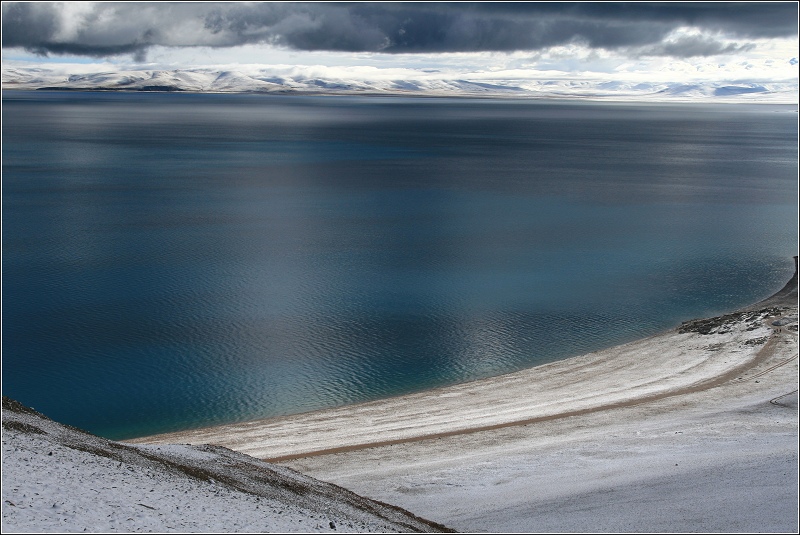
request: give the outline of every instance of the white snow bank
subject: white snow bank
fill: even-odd
[[[179,445],[159,446],[133,446],[106,440],[54,422],[5,397],[3,401],[2,532],[382,532],[437,531],[443,529],[397,508],[375,502],[338,487],[305,476],[285,467],[274,466],[220,447]]]

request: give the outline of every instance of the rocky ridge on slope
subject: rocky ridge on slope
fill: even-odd
[[[101,438],[75,428],[58,423],[4,395],[2,405],[3,445],[2,532],[113,531],[249,532],[448,532],[447,528],[420,518],[402,509],[365,498],[340,487],[305,476],[289,468],[269,464],[222,447],[181,445],[151,446],[130,445]]]

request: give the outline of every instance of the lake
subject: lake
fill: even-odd
[[[648,336],[692,318],[713,315],[760,300],[780,289],[792,274],[798,247],[798,142],[796,105],[639,104],[475,99],[3,91],[2,391],[52,418],[115,439],[302,412],[402,394],[502,374]]]

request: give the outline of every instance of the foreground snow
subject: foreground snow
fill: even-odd
[[[798,532],[798,334],[797,273],[791,284],[775,297],[733,314],[684,324],[681,328],[629,344],[503,376],[407,396],[296,416],[144,438],[136,442],[212,442],[272,460],[367,496],[401,506],[463,532]]]
[[[764,386],[760,395],[735,389],[715,396],[689,395],[640,406],[481,433],[299,459],[286,464],[316,477],[342,485],[364,495],[399,505],[464,532],[639,533],[653,532],[798,533],[798,508],[797,392],[772,404],[768,401],[796,389],[797,365],[778,368],[795,379],[767,374],[742,386]]]
[[[54,422],[7,398],[3,398],[2,532],[337,532],[414,532],[442,531],[442,527],[431,524],[400,509],[366,499],[346,490],[302,475],[288,468],[271,465],[221,447],[180,445],[158,446],[133,446],[106,440]]]
[[[798,533],[798,377],[797,292],[792,305],[783,309],[783,319],[768,319],[750,332],[746,322],[735,321],[706,334],[669,333],[650,341],[673,340],[674,348],[661,344],[664,359],[681,350],[680,337],[690,337],[737,371],[710,386],[701,380],[696,386],[656,399],[634,400],[579,414],[479,432],[297,459],[284,464],[371,497],[397,504],[463,532],[683,532]],[[621,372],[615,385],[612,376],[598,377],[597,391],[618,389],[631,379]],[[661,355],[652,352],[636,373],[646,375],[647,364],[657,368]],[[568,413],[573,401],[570,391],[563,389],[562,410]],[[598,355],[609,359],[634,357],[611,349]],[[736,366],[736,362],[753,347],[751,366]],[[758,332],[749,345],[737,337]],[[770,329],[764,342],[763,324]]]

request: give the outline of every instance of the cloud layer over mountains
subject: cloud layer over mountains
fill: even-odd
[[[160,3],[4,2],[2,8],[2,47],[21,48],[40,55],[59,54],[101,57],[131,54],[141,60],[152,46],[179,47],[232,47],[249,44],[263,44],[304,51],[419,53],[539,50],[558,45],[577,44],[595,49],[616,50],[634,56],[696,57],[741,52],[753,47],[752,39],[791,37],[797,35],[797,3],[393,3]],[[698,31],[675,38],[675,30],[690,27]]]

